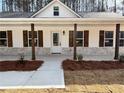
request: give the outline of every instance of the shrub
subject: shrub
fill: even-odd
[[[78,54],[77,57],[77,61],[82,61],[83,59],[83,55],[82,54]]]
[[[124,62],[124,55],[121,55],[119,58],[120,63],[121,62]]]
[[[24,54],[22,53],[20,54],[19,55],[19,64],[25,64],[24,58]]]

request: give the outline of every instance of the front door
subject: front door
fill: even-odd
[[[52,44],[51,53],[61,53],[61,37],[59,32],[52,32]]]

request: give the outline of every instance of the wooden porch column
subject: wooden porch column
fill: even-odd
[[[76,36],[77,28],[77,24],[74,24],[74,28],[73,37],[73,44],[74,50],[73,55],[73,59],[76,60],[77,53],[76,42]]]
[[[32,22],[31,27],[32,39],[32,60],[35,60],[36,59],[35,54],[35,47],[34,34],[34,24]]]
[[[116,24],[116,35],[115,48],[115,55],[114,59],[117,59],[115,60],[119,59],[119,47],[120,43],[118,42],[120,42],[119,38],[120,28],[120,24]]]

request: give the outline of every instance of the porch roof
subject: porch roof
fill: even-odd
[[[122,18],[0,18],[0,24],[32,24],[30,23],[39,24],[76,24],[74,23],[81,24],[124,24],[124,17]]]

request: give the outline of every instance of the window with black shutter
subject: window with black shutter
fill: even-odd
[[[32,45],[32,32],[30,31],[24,30],[23,33],[23,41],[24,47],[31,47]],[[38,47],[43,47],[43,31],[41,30],[37,31],[35,31],[34,34],[34,38],[35,46]]]
[[[89,31],[87,30],[83,31],[77,31],[76,34],[76,43],[77,47],[88,47],[89,43]],[[69,31],[69,47],[73,47],[73,31]]]
[[[112,47],[113,45],[113,31],[108,31],[100,30],[99,39],[99,47]]]
[[[10,30],[6,31],[0,31],[0,47],[12,47],[13,45],[12,35],[12,31]]]

